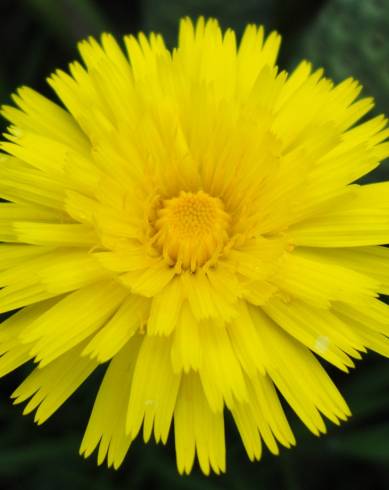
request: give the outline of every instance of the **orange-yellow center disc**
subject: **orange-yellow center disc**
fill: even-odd
[[[163,201],[163,206],[158,211],[155,225],[157,232],[155,240],[156,245],[170,262],[186,269],[194,270],[208,261],[212,256],[220,251],[228,238],[229,215],[224,211],[223,202],[218,198],[212,197],[202,191],[196,193],[181,192],[179,196]]]

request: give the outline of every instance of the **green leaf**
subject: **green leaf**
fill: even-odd
[[[361,364],[359,369],[349,375],[343,392],[349,404],[353,415],[351,423],[361,420],[385,410],[389,410],[389,370],[385,361],[380,360],[373,364]]]
[[[58,0],[54,2],[50,0],[26,0],[26,2],[35,14],[46,30],[56,37],[61,44],[66,48],[73,48],[75,42],[89,35],[98,35],[106,30],[112,30],[109,23],[100,9],[93,0]]]
[[[373,462],[384,463],[389,462],[389,424],[382,424],[377,426],[360,430],[355,430],[349,433],[345,433],[340,437],[328,439],[327,447],[333,452]]]

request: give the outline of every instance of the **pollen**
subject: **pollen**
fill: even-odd
[[[161,207],[157,213],[157,218],[155,224],[156,233],[154,239],[156,247],[160,250],[164,257],[171,265],[175,264],[179,268],[189,269],[194,272],[198,266],[204,265],[208,261],[221,252],[228,239],[228,231],[230,218],[224,209],[224,205],[221,199],[210,195],[202,191],[195,193],[182,191],[177,197],[164,200]]]

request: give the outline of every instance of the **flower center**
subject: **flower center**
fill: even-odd
[[[155,225],[157,232],[154,238],[156,247],[160,249],[164,256],[172,265],[176,264],[178,268],[188,269],[195,271],[197,267],[202,265],[221,251],[228,238],[229,215],[224,210],[223,202],[218,198],[212,197],[202,191],[195,193],[181,191],[179,196],[163,201],[162,207],[158,210]]]

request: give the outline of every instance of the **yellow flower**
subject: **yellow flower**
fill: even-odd
[[[187,18],[181,22],[178,47],[169,53],[159,35],[125,37],[127,57],[110,34],[103,34],[100,44],[92,38],[78,45],[84,64],[71,63],[69,75],[59,70],[48,80],[66,110],[28,88],[20,88],[14,99],[19,108],[4,107],[2,113],[11,123],[0,162],[0,196],[8,201],[0,206],[0,313],[22,308],[2,323],[0,331],[0,375],[6,374],[31,359],[38,365],[13,395],[17,404],[29,399],[25,414],[36,409],[35,420],[40,424],[50,417],[100,363],[109,363],[80,448],[86,458],[98,447],[98,461],[117,468],[143,425],[143,439],[166,442],[173,422],[178,471],[189,474],[196,454],[203,473],[225,471],[224,411],[231,412],[250,460],[260,459],[263,443],[273,454],[296,443],[279,400],[277,389],[308,428],[317,435],[326,431],[323,416],[337,424],[349,416],[348,407],[314,354],[346,372],[367,348],[389,356],[389,307],[379,300],[379,293],[389,294],[389,252],[381,245],[389,242],[389,182],[358,186],[352,183],[375,168],[389,153],[385,120],[382,116],[354,125],[374,105],[368,97],[355,102],[361,87],[351,78],[336,86],[304,60],[290,76],[274,66],[281,37],[273,32],[265,40],[263,29],[249,24],[238,46],[232,30],[222,33],[216,21],[200,19],[195,26]]]

